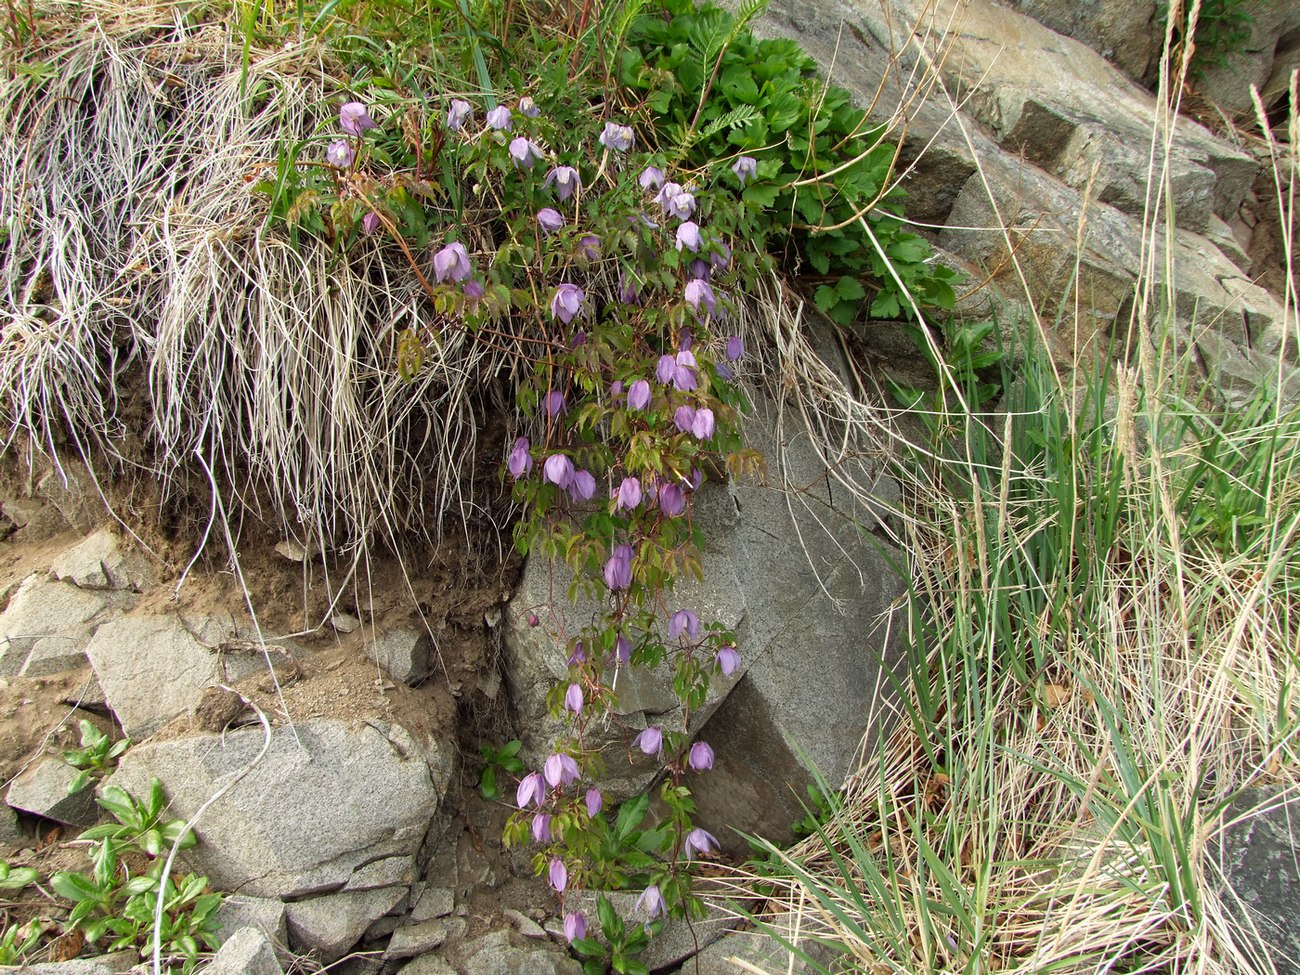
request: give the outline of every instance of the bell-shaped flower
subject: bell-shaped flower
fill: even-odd
[[[743,338],[738,335],[733,335],[728,337],[725,344],[724,353],[728,360],[734,362],[740,360],[744,355],[744,345]]]
[[[525,809],[530,805],[541,805],[545,800],[546,786],[541,773],[533,772],[525,776],[518,785],[516,796],[516,802],[520,809]]]
[[[686,284],[684,295],[686,300],[698,314],[702,305],[706,315],[712,315],[716,306],[716,299],[711,287],[707,281],[700,279],[693,279]]]
[[[676,366],[676,361],[673,355],[669,354],[664,354],[659,359],[656,366],[656,377],[658,381],[664,384],[668,384],[672,382]]]
[[[433,260],[433,264],[435,279],[437,283],[463,281],[471,275],[473,270],[466,250],[460,242],[452,242],[435,253]]]
[[[594,476],[588,470],[576,470],[568,489],[573,502],[581,502],[591,500],[595,495],[597,485]]]
[[[729,265],[731,256],[731,251],[729,247],[725,242],[715,239],[712,246],[709,256],[709,261],[713,270],[720,270],[724,269]]]
[[[692,745],[688,755],[688,766],[695,771],[704,771],[712,768],[714,763],[714,752],[707,742],[697,741]]]
[[[485,290],[483,284],[476,280],[471,279],[464,282],[462,289],[462,293],[470,310],[474,309],[485,294]]]
[[[740,666],[741,660],[740,654],[736,647],[728,645],[720,648],[715,655],[715,662],[724,676],[730,676]]]
[[[670,619],[668,629],[669,639],[675,639],[685,633],[691,641],[697,640],[700,632],[700,625],[697,615],[689,609],[681,609],[674,613]]]
[[[640,303],[640,295],[642,282],[635,275],[621,270],[618,283],[618,292],[620,301],[625,304],[635,305]]]
[[[675,182],[665,182],[656,198],[662,208],[667,215],[681,220],[689,220],[696,208],[696,201],[694,195]]]
[[[517,480],[531,473],[533,462],[530,451],[530,442],[527,438],[521,437],[516,440],[508,458],[508,468],[513,478]]]
[[[583,642],[579,640],[576,641],[573,649],[567,662],[567,666],[572,667],[578,666],[586,662],[586,657]]]
[[[569,283],[561,283],[556,290],[550,305],[551,315],[566,324],[570,323],[580,312],[585,295],[584,291],[576,285]]]
[[[472,118],[473,112],[471,105],[467,101],[459,99],[452,99],[446,118],[446,128],[452,131],[461,131],[467,122]]]
[[[509,145],[509,154],[519,167],[530,170],[536,162],[542,158],[542,150],[534,143],[522,135],[512,139]]]
[[[548,207],[538,211],[537,217],[537,221],[543,233],[548,234],[560,229],[565,225],[565,219],[559,212],[552,208]]]
[[[563,923],[563,928],[566,940],[570,943],[584,939],[586,935],[586,923],[584,914],[580,911],[574,911],[566,914]]]
[[[616,638],[614,657],[617,663],[624,666],[630,664],[632,648],[630,642],[625,635],[621,634]]]
[[[649,406],[651,399],[651,391],[649,383],[645,380],[639,379],[632,383],[628,389],[627,398],[627,405],[633,409],[644,410]]]
[[[603,807],[603,796],[598,788],[592,787],[587,792],[585,798],[585,805],[589,816],[593,818],[600,813]]]
[[[568,875],[567,870],[562,860],[558,858],[553,858],[550,862],[548,869],[548,878],[550,886],[558,892],[563,892],[567,884]]]
[[[585,234],[578,241],[579,254],[587,261],[596,261],[601,255],[601,238],[594,234]]]
[[[546,459],[543,466],[543,480],[563,488],[567,488],[573,480],[574,474],[574,468],[571,459],[562,454],[553,454]]]
[[[617,591],[625,589],[631,586],[633,550],[631,546],[621,545],[616,547],[612,555],[604,567],[603,576],[608,588],[612,591]]]
[[[676,232],[676,248],[679,252],[685,248],[693,252],[698,252],[703,243],[700,227],[693,221],[688,220],[679,225]]]
[[[692,859],[695,855],[712,853],[718,849],[718,842],[714,836],[701,828],[697,827],[689,832],[686,837],[683,849],[688,860]]]
[[[673,181],[668,181],[662,183],[655,197],[655,201],[664,209],[667,210],[670,200],[683,192],[683,187],[679,184]]]
[[[609,394],[612,400],[617,401],[624,396],[625,390],[625,383],[621,380],[613,380],[609,386]]]
[[[565,695],[565,708],[575,714],[580,714],[584,704],[584,693],[580,684],[576,683],[571,683],[568,688]]]
[[[531,96],[522,96],[518,103],[518,108],[521,114],[530,118],[537,118],[540,114],[540,110]]]
[[[681,486],[674,483],[666,483],[659,488],[657,501],[660,509],[666,517],[677,517],[685,511],[685,495]]]
[[[697,363],[692,353],[687,349],[681,349],[674,358],[672,383],[677,390],[690,392],[695,389],[697,385],[696,369]]]
[[[736,160],[731,167],[734,174],[736,175],[742,186],[750,179],[754,178],[757,174],[757,160],[751,156],[741,155]]]
[[[599,143],[608,150],[622,152],[630,150],[635,142],[635,135],[632,128],[607,121],[598,139]]]
[[[365,105],[360,102],[352,101],[342,105],[339,112],[340,126],[345,133],[351,136],[360,137],[364,131],[377,127],[375,121],[371,118]]]
[[[638,182],[643,190],[657,190],[663,186],[665,179],[665,174],[662,169],[652,166],[647,166],[638,177]]]
[[[621,482],[616,494],[617,501],[615,506],[615,510],[632,510],[640,505],[643,494],[639,478],[627,476]]]
[[[691,263],[688,269],[689,277],[708,280],[711,273],[711,267],[708,262],[699,258],[695,258]]]
[[[344,169],[350,167],[355,157],[354,151],[350,143],[344,139],[339,139],[330,143],[327,149],[327,161],[332,165]]]
[[[362,226],[363,232],[370,234],[374,233],[381,227],[381,221],[379,215],[373,211],[366,213],[362,220]]]
[[[552,787],[568,785],[579,778],[580,771],[574,758],[568,754],[556,753],[548,756],[544,764],[544,778]]]
[[[658,885],[650,885],[638,897],[634,905],[634,910],[638,912],[644,911],[648,920],[666,914],[666,907]]]
[[[545,413],[548,418],[553,418],[562,414],[566,408],[565,398],[562,392],[558,390],[549,390],[543,398],[543,408]]]
[[[659,727],[651,725],[647,727],[635,737],[632,744],[646,755],[656,755],[662,751],[662,732]]]
[[[531,826],[532,835],[536,843],[543,844],[551,842],[551,832],[550,827],[551,815],[539,812],[534,815]]]
[[[503,105],[500,105],[488,112],[486,119],[486,124],[488,128],[496,130],[509,131],[513,128],[513,120],[511,112],[509,108]]]
[[[694,409],[688,405],[679,405],[674,412],[674,424],[680,432],[687,433],[691,433],[696,414]]]
[[[545,187],[554,185],[557,198],[561,201],[567,201],[581,186],[580,176],[577,169],[567,166],[559,166],[552,169],[548,174],[544,182]]]
[[[712,438],[715,427],[715,418],[712,410],[708,408],[702,408],[695,413],[690,432],[699,440],[708,440]]]

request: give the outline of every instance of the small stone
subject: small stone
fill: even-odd
[[[0,845],[14,849],[18,849],[27,843],[29,838],[23,830],[17,815],[13,809],[7,805],[0,805]]]
[[[456,970],[444,959],[432,953],[419,956],[406,964],[398,971],[398,975],[457,975]]]
[[[263,931],[256,927],[249,926],[236,930],[219,949],[205,970],[208,975],[283,975],[283,971],[277,959],[273,946]]]
[[[335,631],[344,634],[352,633],[360,627],[361,623],[359,619],[351,614],[343,613],[338,613],[331,617],[331,624]]]
[[[51,569],[57,578],[82,588],[128,590],[140,592],[156,583],[156,576],[146,560],[133,552],[124,552],[118,540],[109,529],[100,529],[54,559]]]
[[[386,914],[406,896],[405,888],[386,888],[375,890],[330,894],[292,903],[286,906],[287,922],[292,946],[299,952],[311,951],[326,964],[336,961],[353,947],[372,923]]]
[[[517,910],[507,909],[502,912],[504,917],[508,920],[523,937],[534,939],[543,939],[547,936],[546,932],[540,925]]]
[[[399,960],[423,954],[444,944],[458,932],[463,933],[466,922],[459,918],[438,918],[399,928],[395,931],[384,956],[386,960]]]
[[[377,636],[374,641],[365,643],[364,648],[365,655],[382,667],[397,680],[413,685],[429,677],[432,644],[428,634],[412,627],[399,627]]]
[[[76,769],[61,760],[50,757],[36,763],[15,779],[9,788],[6,798],[9,806],[72,826],[89,827],[98,821],[98,809],[94,800],[94,790],[90,785],[70,796],[67,789],[78,773]]]
[[[454,892],[450,887],[431,887],[426,888],[416,901],[411,916],[413,920],[418,922],[451,915],[455,909]]]
[[[284,558],[293,562],[304,563],[319,553],[319,548],[315,545],[305,546],[293,540],[283,540],[275,546],[275,551]]]
[[[216,916],[219,926],[217,936],[223,943],[236,932],[249,927],[257,929],[275,946],[279,946],[287,952],[288,941],[285,906],[279,899],[256,897],[239,894],[226,896],[218,910]]]

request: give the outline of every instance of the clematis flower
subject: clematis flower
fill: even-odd
[[[540,227],[545,234],[549,234],[561,228],[565,225],[565,219],[560,213],[552,208],[547,207],[538,211],[537,216],[537,221]]]
[[[708,408],[701,408],[695,414],[690,432],[699,440],[709,440],[713,436],[715,425],[715,418],[712,410]]]
[[[715,240],[712,251],[709,255],[709,260],[711,267],[715,270],[725,269],[730,264],[731,250],[724,242]]]
[[[661,511],[668,517],[677,517],[685,511],[685,497],[683,489],[675,483],[667,483],[660,487],[657,500]]]
[[[603,806],[603,798],[601,793],[598,788],[592,787],[587,792],[584,800],[586,808],[590,817],[594,817],[599,814]]]
[[[711,747],[705,741],[697,741],[691,747],[688,757],[688,764],[694,771],[704,771],[712,768],[714,763],[714,753]]]
[[[607,121],[601,134],[598,138],[599,143],[608,150],[622,152],[630,150],[635,142],[635,134],[631,128]]]
[[[513,478],[517,480],[531,473],[533,466],[533,460],[530,453],[530,442],[527,438],[521,437],[516,440],[508,459],[508,468]]]
[[[744,345],[743,338],[738,335],[732,335],[726,340],[724,352],[727,359],[733,362],[737,361],[744,356]]]
[[[677,639],[684,631],[691,641],[697,640],[700,630],[699,619],[693,611],[686,609],[681,609],[674,613],[670,619],[668,629],[669,639]]]
[[[616,494],[617,500],[615,510],[625,509],[630,510],[635,509],[642,501],[642,491],[639,479],[628,475],[622,480]]]
[[[694,855],[711,853],[717,851],[718,843],[715,837],[701,828],[697,827],[689,832],[686,837],[683,849],[688,860],[692,859]]]
[[[540,844],[549,843],[551,840],[551,832],[550,827],[551,817],[549,814],[537,813],[532,820],[531,829],[534,841]]]
[[[583,644],[581,640],[575,642],[574,648],[567,662],[567,666],[572,667],[580,665],[586,661],[586,657]]]
[[[596,489],[596,482],[594,477],[588,470],[577,470],[574,474],[568,489],[571,497],[575,502],[587,501],[594,497]]]
[[[355,157],[354,151],[348,141],[344,139],[332,141],[327,148],[327,161],[332,165],[344,169],[350,167]]]
[[[616,639],[615,651],[614,655],[617,662],[621,665],[629,665],[632,651],[630,642],[624,635],[620,634]]]
[[[543,407],[547,417],[555,417],[563,413],[566,409],[565,398],[562,392],[555,390],[550,390],[545,395],[543,399]]]
[[[352,101],[341,106],[339,113],[340,126],[346,134],[359,138],[365,130],[377,127],[375,121],[371,118],[365,105],[360,102]]]
[[[625,383],[621,380],[615,380],[610,383],[609,392],[611,399],[616,401],[624,396],[625,388]]]
[[[379,215],[373,211],[366,214],[362,220],[362,228],[364,232],[368,234],[375,233],[381,225],[381,221]]]
[[[475,308],[480,300],[484,297],[485,291],[484,286],[478,281],[472,279],[465,281],[462,287],[462,292],[471,310]]]
[[[509,145],[509,153],[517,165],[530,171],[534,164],[543,157],[542,150],[534,143],[522,135],[512,140]]]
[[[594,234],[586,234],[579,239],[578,243],[580,255],[587,261],[595,261],[601,256],[601,241],[600,237]]]
[[[577,683],[571,683],[568,688],[565,697],[565,705],[566,709],[576,714],[580,714],[582,710],[584,702],[584,695],[582,687]]]
[[[691,262],[688,271],[691,278],[702,279],[707,281],[711,273],[711,267],[709,263],[702,259],[698,258]]]
[[[518,108],[521,114],[530,118],[534,118],[540,116],[540,110],[531,96],[522,96],[518,103]]]
[[[562,488],[567,488],[574,476],[574,468],[571,460],[563,454],[553,454],[546,459],[543,466],[543,480],[554,484]]]
[[[675,388],[681,391],[693,391],[697,386],[696,373],[697,362],[690,349],[682,348],[674,358],[672,382]]]
[[[638,896],[633,909],[639,912],[644,910],[649,920],[666,913],[666,907],[661,893],[657,885],[650,885]]]
[[[687,191],[680,185],[674,182],[665,182],[655,198],[667,215],[683,220],[688,220],[696,209],[696,201],[694,195]]]
[[[569,943],[586,938],[586,923],[584,914],[579,911],[573,911],[565,915],[563,926],[566,939]]]
[[[585,293],[582,289],[571,283],[562,283],[558,287],[552,300],[550,308],[553,317],[559,319],[566,324],[570,323],[580,312]]]
[[[472,117],[473,113],[471,105],[466,101],[459,99],[452,99],[446,118],[446,127],[452,131],[460,131]]]
[[[458,242],[452,242],[434,254],[433,263],[436,283],[450,282],[461,282],[470,276],[472,272],[472,266],[464,246]]]
[[[715,662],[724,676],[730,676],[740,666],[741,658],[736,646],[722,646],[715,655]]]
[[[604,567],[603,576],[609,589],[614,592],[630,587],[632,576],[632,560],[635,553],[630,545],[620,545],[615,547],[613,554]]]
[[[531,772],[521,780],[517,789],[516,802],[520,809],[525,809],[531,804],[540,805],[545,801],[546,787],[542,775],[536,772]]]
[[[756,177],[757,173],[757,160],[751,156],[742,155],[737,158],[731,168],[743,187],[747,180]]]
[[[651,392],[649,382],[640,379],[633,382],[627,392],[627,403],[629,408],[643,410],[648,407],[651,399]]]
[[[559,166],[552,169],[548,174],[544,182],[545,187],[554,185],[557,198],[561,201],[569,199],[581,186],[580,176],[577,169],[567,166]]]
[[[685,299],[698,314],[702,304],[706,315],[711,315],[716,309],[716,299],[711,287],[707,281],[700,279],[695,279],[687,283],[684,294]]]
[[[693,252],[698,252],[703,243],[699,226],[693,221],[687,220],[679,225],[676,232],[676,248],[679,252],[685,248]]]
[[[680,432],[687,433],[691,433],[695,418],[695,411],[690,405],[682,405],[677,407],[674,414],[674,424]]]
[[[496,130],[510,131],[513,126],[513,120],[511,112],[509,108],[503,105],[500,105],[488,112],[486,119],[486,124],[488,128]]]
[[[638,178],[638,182],[642,189],[648,191],[652,189],[657,190],[663,186],[665,179],[665,175],[662,169],[652,166],[648,166],[642,172]]]
[[[662,749],[662,732],[660,728],[652,725],[647,727],[634,738],[633,746],[639,748],[645,755],[654,755],[660,753]]]
[[[618,289],[620,301],[626,304],[640,304],[639,299],[641,287],[641,281],[633,274],[622,271],[619,278]]]
[[[550,862],[548,870],[548,877],[550,885],[558,892],[563,892],[567,884],[568,877],[566,868],[562,860],[558,858],[553,858]]]
[[[579,778],[580,771],[574,758],[568,754],[556,753],[548,756],[544,764],[544,776],[546,780],[552,787],[568,785]]]
[[[676,367],[676,362],[673,356],[669,354],[663,354],[657,362],[656,371],[656,377],[661,383],[668,384],[672,382],[673,377]]]

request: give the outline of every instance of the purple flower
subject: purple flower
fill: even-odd
[[[697,363],[693,354],[687,349],[681,349],[673,360],[673,368],[672,383],[677,390],[690,392],[695,389],[697,385],[695,368]]]
[[[368,234],[376,232],[382,224],[379,215],[373,211],[367,213],[362,220],[362,228],[364,232]]]
[[[757,171],[757,160],[752,157],[743,155],[738,157],[731,168],[743,187],[747,180],[756,177]]]
[[[592,787],[587,792],[585,798],[585,803],[589,816],[593,818],[598,815],[603,807],[603,798],[601,793],[598,788]]]
[[[651,725],[647,727],[634,738],[633,746],[639,748],[645,755],[655,755],[662,751],[662,732],[659,727]]]
[[[689,485],[692,490],[698,490],[703,482],[703,472],[697,467],[693,467],[691,473],[689,480]]]
[[[733,646],[722,646],[715,655],[715,662],[725,676],[729,676],[740,666],[741,658],[737,648]]]
[[[584,914],[579,911],[573,911],[565,915],[563,926],[566,939],[569,943],[586,938],[586,923]]]
[[[643,170],[638,179],[639,184],[643,189],[648,191],[652,189],[657,190],[664,185],[665,177],[663,170],[652,166],[648,166]]]
[[[709,260],[711,267],[715,270],[725,269],[730,262],[731,252],[730,248],[722,241],[714,241],[713,248],[709,256]]]
[[[655,198],[667,215],[682,220],[688,220],[696,209],[695,196],[676,183],[667,181]]]
[[[471,105],[466,101],[459,99],[452,99],[446,118],[446,127],[452,131],[460,131],[468,120],[472,118],[473,111]]]
[[[627,401],[629,408],[643,410],[648,407],[651,399],[651,392],[649,384],[646,380],[638,379],[632,383],[628,390]]]
[[[565,697],[565,705],[566,709],[576,714],[580,714],[582,710],[584,702],[584,694],[581,685],[577,683],[571,683],[568,688]]]
[[[586,661],[586,657],[583,644],[581,640],[575,642],[574,648],[567,662],[567,666],[572,667],[580,665]]]
[[[702,304],[706,314],[713,314],[716,306],[716,300],[712,289],[707,281],[700,279],[695,279],[688,282],[685,288],[685,299],[698,314]]]
[[[634,911],[646,911],[646,916],[651,919],[655,917],[666,913],[665,903],[657,885],[650,885],[639,896],[634,905]]]
[[[595,261],[601,256],[601,241],[600,237],[594,234],[586,234],[579,239],[578,243],[581,256],[588,261]]]
[[[708,408],[702,408],[696,412],[692,425],[691,431],[698,440],[708,440],[713,436],[715,425],[715,418],[712,410]]]
[[[615,506],[616,510],[623,509],[630,510],[635,509],[642,501],[642,491],[639,479],[628,475],[622,480],[616,494],[617,502]]]
[[[691,432],[695,419],[695,411],[690,405],[682,405],[677,407],[674,414],[674,423],[678,430],[684,433]]]
[[[526,620],[527,624],[530,628],[534,628],[540,625],[540,619],[536,612],[529,611],[526,616]]]
[[[744,356],[744,345],[743,338],[738,335],[732,335],[726,340],[724,353],[727,359],[733,362],[737,361]]]
[[[711,747],[705,741],[697,741],[691,747],[688,757],[688,764],[694,771],[704,771],[712,768],[714,763],[714,753]]]
[[[569,199],[581,186],[579,173],[577,169],[567,166],[559,166],[552,169],[548,174],[544,182],[545,186],[555,185],[557,198],[561,201]]]
[[[598,138],[599,143],[606,148],[613,151],[623,152],[631,149],[635,142],[635,134],[631,128],[607,121],[601,134]]]
[[[706,854],[716,851],[718,843],[715,837],[701,828],[695,828],[687,834],[684,845],[684,852],[689,861],[695,854]]]
[[[569,487],[570,496],[574,502],[587,501],[594,497],[596,490],[596,482],[594,477],[588,470],[576,470]]]
[[[698,258],[691,262],[688,272],[692,278],[696,278],[708,280],[711,270],[709,263],[702,259]]]
[[[540,812],[534,815],[531,826],[531,829],[534,841],[540,844],[549,843],[551,840],[551,833],[550,829],[551,815]]]
[[[516,440],[508,459],[508,468],[513,478],[517,480],[532,472],[533,460],[530,453],[530,442],[527,438],[521,437]]]
[[[362,103],[354,101],[343,104],[339,112],[340,126],[346,134],[359,138],[367,129],[375,128],[376,124],[368,113],[366,106]]]
[[[574,468],[571,460],[563,454],[553,454],[546,459],[543,466],[543,480],[554,484],[562,488],[567,488],[574,478]]]
[[[658,503],[661,510],[667,517],[675,517],[681,515],[685,509],[685,496],[682,487],[674,483],[666,483],[661,486],[658,493]]]
[[[656,377],[661,383],[668,384],[672,382],[676,366],[676,362],[673,356],[669,354],[664,354],[659,358],[656,368]]]
[[[518,107],[520,113],[529,118],[534,118],[540,116],[540,110],[536,105],[534,99],[530,96],[524,96],[519,100]]]
[[[327,161],[334,166],[345,169],[351,166],[354,159],[354,151],[348,141],[344,139],[339,139],[330,143],[327,149]]]
[[[574,758],[568,754],[556,753],[548,756],[544,764],[544,777],[551,786],[566,786],[579,778],[580,771]]]
[[[548,870],[548,876],[550,885],[558,892],[563,892],[567,884],[568,877],[566,868],[561,859],[553,858],[550,862]]]
[[[609,390],[609,394],[612,399],[616,400],[623,396],[625,391],[625,383],[621,380],[615,380],[610,383]]]
[[[631,584],[632,574],[632,560],[635,553],[630,545],[619,545],[614,550],[613,554],[604,567],[603,576],[608,587],[612,592],[628,588]]]
[[[511,131],[513,124],[512,114],[507,106],[500,105],[488,112],[486,119],[486,124],[489,129]]]
[[[563,413],[566,407],[564,394],[557,390],[549,390],[543,398],[543,405],[546,415],[553,418]]]
[[[476,305],[483,298],[485,291],[483,284],[476,280],[470,279],[465,282],[462,287],[462,292],[471,308]]]
[[[677,639],[684,631],[691,641],[698,639],[700,628],[699,619],[693,611],[686,609],[682,609],[673,614],[669,622],[668,632],[670,639]]]
[[[636,276],[625,271],[621,271],[618,284],[619,298],[625,304],[639,304],[639,298],[641,287],[641,282]]]
[[[532,772],[525,776],[518,785],[516,797],[517,804],[521,809],[525,809],[531,804],[541,805],[545,801],[546,787],[542,775],[536,772]]]
[[[545,234],[549,234],[561,228],[565,225],[565,219],[560,213],[552,208],[547,207],[538,211],[537,216],[537,221],[540,227]]]
[[[552,316],[559,319],[566,324],[570,323],[580,312],[582,303],[585,297],[585,292],[575,284],[563,283],[558,286],[550,306]]]
[[[463,245],[458,242],[452,242],[435,253],[433,260],[433,264],[436,282],[441,283],[448,281],[455,282],[463,281],[471,275],[472,267],[467,253]]]
[[[536,162],[542,158],[542,151],[536,144],[522,135],[512,140],[509,145],[509,153],[519,167],[530,170]]]
[[[684,247],[692,252],[698,252],[703,243],[699,226],[693,221],[685,221],[678,226],[676,233],[676,249],[680,252]]]
[[[619,664],[624,665],[629,665],[632,651],[630,641],[621,633],[616,640],[615,652],[614,656]]]

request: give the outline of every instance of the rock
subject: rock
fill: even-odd
[[[650,940],[640,959],[653,971],[668,968],[696,955],[704,948],[724,935],[736,922],[732,916],[710,906],[706,919],[688,923],[683,919],[671,918],[666,921],[660,933]],[[627,924],[640,924],[645,916],[636,912],[635,905],[639,892],[616,891],[604,893],[617,913]],[[606,944],[596,921],[599,892],[583,891],[577,895],[576,903],[587,919],[589,936]]]
[[[463,918],[448,917],[434,919],[398,927],[394,932],[384,955],[385,960],[401,960],[421,955],[463,936],[468,924]]]
[[[399,627],[377,636],[363,646],[366,656],[385,669],[392,677],[409,685],[417,684],[429,676],[432,644],[428,633],[409,627]]]
[[[447,953],[460,975],[581,975],[582,969],[579,963],[564,950],[547,942],[525,941],[511,931],[494,931],[477,939],[451,947]]]
[[[336,719],[320,718],[299,722],[295,728],[273,728],[270,749],[260,762],[207,810],[197,829],[201,844],[188,854],[196,870],[210,877],[215,887],[265,897],[294,898],[343,888],[357,871],[382,858],[415,856],[441,802],[454,767],[455,747],[448,743],[415,741],[401,726],[373,723],[354,728]],[[249,765],[263,746],[263,730],[258,728],[137,745],[125,754],[110,781],[138,794],[153,775],[160,778],[171,803],[171,815],[188,818],[235,773]]]
[[[284,975],[272,945],[263,931],[256,927],[248,926],[239,929],[226,939],[204,971],[210,975]]]
[[[216,917],[219,925],[217,936],[222,943],[241,929],[253,928],[261,932],[269,942],[287,955],[288,940],[285,904],[277,899],[256,897],[240,894],[227,895],[218,909]]]
[[[413,921],[422,921],[450,915],[455,909],[454,891],[451,887],[437,886],[427,886],[415,901],[411,915]]]
[[[415,860],[414,856],[395,856],[377,860],[359,867],[351,876],[343,889],[347,891],[354,891],[396,886],[409,886],[414,882],[416,874]]]
[[[121,975],[132,970],[139,962],[139,952],[128,950],[98,956],[91,958],[23,966],[18,970],[24,975]]]
[[[1163,31],[1156,23],[1156,3],[1152,0],[1025,0],[1002,0],[1006,5],[1034,19],[1050,29],[1087,45],[1139,84],[1148,85],[1153,82],[1161,52]]]
[[[87,828],[98,822],[99,812],[93,787],[89,786],[70,796],[67,789],[77,774],[76,769],[59,759],[48,757],[36,762],[14,780],[8,789],[6,800],[9,806],[75,827]]]
[[[519,933],[526,938],[538,939],[547,937],[546,931],[538,924],[530,918],[515,909],[506,909],[501,913]]]
[[[29,842],[29,837],[23,829],[15,811],[8,805],[0,805],[0,846],[16,849],[20,848]]]
[[[57,672],[57,668],[74,669],[85,665],[84,652],[96,623],[114,614],[124,604],[121,598],[101,593],[84,591],[68,584],[30,576],[16,589],[0,619],[0,676],[33,676]],[[33,655],[38,643],[42,644],[40,653]]]
[[[100,626],[86,650],[109,704],[127,736],[139,742],[178,715],[192,712],[215,673],[215,656],[194,637],[176,615],[119,619]]]
[[[457,975],[456,971],[445,959],[433,954],[425,954],[409,962],[398,971],[398,975]]]
[[[1265,355],[1224,340],[1221,335],[1207,330],[1194,339],[1195,347],[1210,384],[1231,408],[1240,408],[1256,398],[1262,388],[1279,390],[1284,408],[1300,403],[1300,370],[1284,362],[1279,389],[1278,357]]]
[[[156,583],[156,576],[146,560],[133,553],[123,552],[117,539],[111,531],[105,528],[95,532],[56,558],[52,565],[52,571],[59,580],[68,582],[81,588],[129,590],[140,592]]]
[[[1227,114],[1247,116],[1253,125],[1254,112],[1250,91],[1252,85],[1260,89],[1266,108],[1279,103],[1284,96],[1290,72],[1300,66],[1300,59],[1297,55],[1297,35],[1300,31],[1300,9],[1295,4],[1268,0],[1239,0],[1232,8],[1241,18],[1247,35],[1241,43],[1224,52],[1221,58],[1205,57],[1194,63],[1200,75],[1193,84],[1198,94]]]
[[[301,563],[308,561],[320,554],[321,550],[317,541],[313,540],[306,545],[292,539],[287,539],[276,544],[275,551],[282,557],[290,561]]]
[[[331,617],[331,625],[335,631],[341,634],[349,634],[360,628],[361,622],[357,617],[347,613],[337,613]]]
[[[36,488],[36,495],[52,503],[68,524],[81,534],[88,534],[107,514],[107,509],[93,476],[81,461],[63,463],[40,479]]]
[[[756,971],[797,975],[812,975],[816,972],[832,970],[830,963],[832,952],[806,938],[797,943],[799,950],[809,956],[817,965],[812,965],[772,937],[754,932],[729,932],[705,947],[684,970],[692,975],[740,975],[744,972]]]
[[[348,952],[372,923],[389,912],[407,895],[404,887],[329,894],[291,903],[285,908],[291,947],[299,953],[312,952],[317,959],[326,964],[336,961]]]

